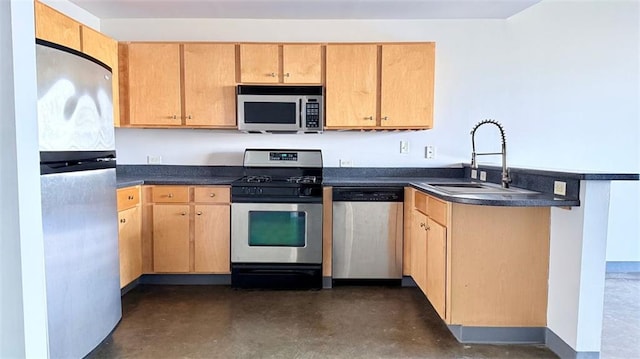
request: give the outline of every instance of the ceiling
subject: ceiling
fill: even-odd
[[[69,0],[101,19],[122,18],[238,18],[261,19],[505,19],[541,1],[542,0],[159,0]]]

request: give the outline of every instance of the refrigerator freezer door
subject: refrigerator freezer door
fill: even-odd
[[[43,220],[47,293],[49,344],[51,358],[81,358],[88,354],[111,332],[121,318],[121,304],[119,279],[118,232],[117,223],[115,169],[97,170],[55,174],[41,176]]]
[[[38,118],[40,151],[102,151],[115,149],[114,133],[111,72],[82,54],[65,51],[61,48],[47,46],[39,44],[36,47],[38,97]]]

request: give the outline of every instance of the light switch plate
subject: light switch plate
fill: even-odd
[[[480,171],[480,180],[482,181],[486,181],[486,172],[484,171]]]
[[[435,157],[435,147],[430,145],[425,147],[425,158],[430,159],[434,159]]]
[[[557,195],[566,196],[566,182],[562,181],[554,181],[554,194]]]
[[[400,152],[401,154],[405,154],[409,153],[409,142],[405,140],[401,140],[400,143]]]

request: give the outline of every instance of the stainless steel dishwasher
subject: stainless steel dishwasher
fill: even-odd
[[[333,228],[332,273],[333,279],[402,279],[403,203],[403,188],[333,187]]]

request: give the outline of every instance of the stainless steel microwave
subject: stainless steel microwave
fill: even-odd
[[[237,85],[237,115],[238,129],[247,132],[281,132],[314,133],[323,131],[324,113],[324,92],[322,86],[291,86],[287,85],[281,86],[257,85]]]

